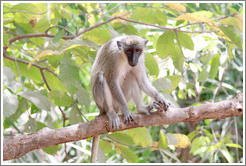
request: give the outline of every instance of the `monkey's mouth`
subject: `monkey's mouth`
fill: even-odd
[[[134,63],[130,62],[129,64],[131,67],[135,67],[137,64],[138,63]]]

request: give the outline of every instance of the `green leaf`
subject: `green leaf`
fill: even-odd
[[[17,95],[24,97],[22,98],[25,98],[30,101],[36,106],[40,109],[43,110],[49,111],[51,107],[51,103],[49,99],[45,96],[40,94],[39,92],[29,91],[24,91],[26,92],[22,92]]]
[[[119,153],[120,151],[120,153],[123,157],[124,158],[126,159],[128,163],[134,163],[138,162],[138,158],[136,154],[131,150],[127,147],[118,145],[118,146],[115,147],[117,152]]]
[[[82,39],[87,39],[91,41],[101,45],[105,43],[112,38],[108,30],[104,29],[97,28],[95,29],[94,29],[85,33],[84,35],[83,33]]]
[[[133,10],[133,12],[131,16],[131,19],[136,20],[143,22],[155,24],[162,25],[162,26],[166,25],[167,21],[167,19],[165,13],[162,12],[158,9],[151,8],[147,8],[137,7],[137,8]]]
[[[159,147],[163,149],[167,149],[168,147],[168,141],[166,137],[160,129],[159,136]]]
[[[78,38],[75,39],[66,41],[63,43],[61,45],[58,49],[59,50],[62,52],[69,51],[67,50],[78,48],[76,47],[80,47],[84,49],[88,49],[85,46],[96,49],[100,48],[98,46],[98,45],[89,40],[85,39],[87,40],[76,39]]]
[[[64,30],[63,29],[61,30],[57,33],[53,39],[54,44],[55,43],[59,41],[61,38],[62,40],[62,38],[64,35]]]
[[[221,151],[222,153],[229,163],[234,163],[233,157],[231,156],[228,150],[221,149]]]
[[[25,111],[26,113],[27,108],[28,110],[28,105],[27,100],[23,98],[24,99],[20,99],[19,102],[18,107],[15,113],[10,116],[9,119],[10,120],[13,122],[17,120]],[[4,112],[4,108],[3,106],[3,110]]]
[[[115,140],[128,145],[134,145],[134,142],[132,137],[122,132],[116,132],[111,134],[110,133],[109,137]]]
[[[187,34],[181,32],[177,32],[178,39],[180,43],[181,46],[191,50],[194,50],[194,44],[192,38]]]
[[[83,122],[82,115],[81,117],[81,112],[79,111],[75,105],[73,105],[72,108],[69,113],[69,122],[71,125],[76,124],[82,122]]]
[[[11,61],[6,59],[4,61],[5,65],[11,68],[13,72],[17,75],[19,75],[19,71],[21,75],[31,79],[37,83],[43,83],[42,77],[40,73],[40,70],[39,69],[35,67],[34,69],[34,67],[29,70],[27,70],[27,64],[17,62],[17,66],[15,61]],[[18,65],[18,69],[17,68]]]
[[[226,146],[229,147],[239,148],[242,149],[242,146],[238,144],[231,143],[227,143]]]
[[[201,82],[206,81],[209,74],[207,70],[207,65],[205,66],[204,67],[200,73],[199,72],[198,78],[198,82]]]
[[[205,152],[201,150],[201,148],[205,148],[206,151],[207,145],[212,141],[208,138],[210,137],[202,136],[201,136],[196,138],[192,141],[192,143],[190,153],[194,155],[198,155],[198,154],[202,157],[203,157],[205,153],[203,153]]]
[[[37,126],[37,131],[41,130],[42,128],[47,127],[47,125],[41,122],[38,121],[36,122]]]
[[[86,109],[89,110],[91,100],[90,99],[88,91],[86,91],[83,87],[79,87],[78,91],[75,93],[75,96],[78,101],[78,102],[81,106],[85,106]]]
[[[65,87],[73,94],[77,91],[79,86],[80,86],[79,71],[78,67],[74,64],[72,60],[66,55],[64,55],[64,57],[61,63],[60,68],[60,73],[59,75],[62,82]]]
[[[177,45],[175,45],[172,51],[171,57],[173,61],[173,63],[175,67],[178,71],[182,71],[184,62],[184,56],[183,56],[179,46]]]
[[[17,96],[12,94],[7,90],[5,90],[3,96],[3,116],[5,117],[9,117],[14,114],[16,113],[19,103],[18,97]]]
[[[211,63],[211,67],[209,75],[210,78],[213,79],[215,78],[218,72],[218,71],[220,64],[220,58],[219,54],[217,54],[212,58]]]
[[[40,17],[40,15],[34,13],[41,13],[44,11],[35,4],[33,3],[20,3],[15,5],[11,8],[11,11],[13,11],[16,13],[14,13],[14,18],[16,22],[22,22],[32,19],[36,19]],[[25,12],[17,12],[14,11],[24,11]]]
[[[127,133],[131,136],[135,143],[135,144],[140,145],[144,147],[152,146],[153,142],[152,138],[148,129],[144,127],[140,128],[136,128],[128,130],[127,129]]]
[[[52,147],[43,148],[43,151],[47,153],[48,154],[53,155],[57,153],[57,151],[59,151],[62,147],[62,146],[60,143],[59,145],[51,146]]]
[[[111,143],[108,141],[107,141],[100,139],[99,144],[100,148],[102,149],[105,154],[106,154],[112,151],[112,147],[113,148]]]
[[[67,106],[68,106],[74,102],[72,97],[71,97],[67,94],[61,91],[55,90],[53,90],[49,92],[48,96],[49,98],[55,105],[64,107]]]
[[[188,138],[191,140],[196,137],[199,133],[199,131],[195,130],[196,131],[192,131],[192,132],[188,134]]]
[[[35,119],[34,119],[30,116],[29,115],[29,119],[25,125],[24,125],[26,130],[32,132],[36,132],[37,130],[37,124]]]
[[[241,49],[242,49],[242,41],[239,36],[238,34],[235,34],[235,30],[232,28],[224,26],[219,26],[219,27],[227,37]]]
[[[176,75],[172,76],[168,76],[164,77],[167,78],[171,81],[172,85],[172,89],[169,91],[167,91],[167,93],[171,93],[174,89],[175,90],[179,83],[181,79],[181,75]]]
[[[123,33],[127,35],[138,35],[138,30],[133,26],[128,24],[126,25],[122,23],[117,22],[113,24],[113,26],[114,30],[120,33]]]
[[[12,70],[12,69],[6,66],[4,66],[3,69],[3,85],[6,86],[12,90],[15,89],[16,85],[16,81],[15,79],[16,75],[15,74]]]
[[[150,75],[153,75],[158,76],[159,74],[159,68],[158,63],[157,63],[155,58],[153,57],[154,56],[148,53],[146,53],[145,56],[145,64],[148,70]]]
[[[35,25],[34,30],[35,32],[44,33],[51,25],[49,20],[45,17],[44,17],[38,21]]]
[[[63,85],[60,79],[53,74],[45,70],[44,73],[46,80],[49,86],[52,90],[55,90],[60,91],[67,92],[67,90]]]
[[[157,53],[160,58],[164,59],[168,57],[169,55],[173,53],[173,49],[175,44],[174,43],[175,33],[172,31],[167,31],[165,32],[158,38],[156,48]]]
[[[169,91],[173,88],[172,83],[168,78],[165,77],[163,78],[158,79],[153,82],[153,86],[159,91]]]

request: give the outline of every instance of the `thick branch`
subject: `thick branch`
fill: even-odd
[[[23,135],[17,135],[11,138],[5,139],[3,145],[3,160],[9,160],[21,157],[30,151],[55,145],[68,142],[77,141],[84,139],[111,132],[116,132],[108,129],[108,119],[106,116],[102,116],[96,118],[90,122],[78,124],[58,129],[50,129],[46,127],[42,129],[36,133],[31,133]],[[150,116],[143,114],[133,114],[134,124],[129,125],[123,124],[123,118],[124,117],[120,116],[121,123],[120,127],[118,131],[134,128],[148,126],[158,126],[168,124],[178,123],[183,122],[188,122],[199,121],[205,119],[220,119],[243,114],[243,94],[239,93],[235,99],[231,100],[222,101],[217,103],[208,103],[197,106],[188,107],[184,108],[169,108],[166,112],[160,111],[152,112]]]

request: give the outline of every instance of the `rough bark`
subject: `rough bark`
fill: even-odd
[[[86,123],[82,123],[58,129],[50,129],[46,127],[42,129],[35,133],[31,133],[22,135],[17,135],[10,138],[4,140],[3,145],[3,160],[9,160],[13,159],[18,158],[33,150],[47,147],[52,146],[63,143],[81,140],[97,136],[95,135],[103,134],[111,132],[116,132],[108,129],[108,120],[106,116],[102,116],[96,118],[93,120]],[[124,130],[132,128],[148,126],[158,126],[168,124],[178,123],[183,122],[190,122],[199,121],[205,119],[220,119],[235,116],[243,115],[243,94],[239,93],[235,99],[231,100],[222,101],[217,103],[207,103],[197,106],[188,107],[184,108],[170,108],[166,111],[159,110],[155,112],[152,112],[150,116],[143,114],[133,114],[134,124],[129,125],[123,124],[123,118],[124,117],[120,116],[121,123],[120,127],[118,131]]]

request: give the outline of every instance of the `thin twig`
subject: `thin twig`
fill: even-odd
[[[50,27],[43,33],[47,34],[49,30],[55,27],[59,27],[70,33],[74,38],[78,37],[75,35],[65,27],[59,25],[55,25]]]
[[[15,61],[26,64],[29,64],[30,62],[24,60],[11,57],[7,55],[7,52],[6,54],[4,50],[3,55],[3,57],[13,61]],[[35,63],[33,63],[32,66],[34,66],[40,69],[45,70],[46,70],[51,73],[58,78],[59,78],[59,76],[48,68],[41,66]]]

